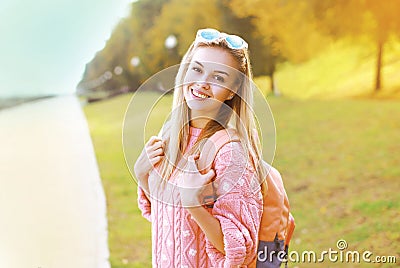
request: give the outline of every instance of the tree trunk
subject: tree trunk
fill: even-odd
[[[272,71],[270,75],[270,87],[273,94],[275,95],[275,87],[274,83],[275,85],[274,80],[274,72]]]
[[[272,92],[274,96],[281,96],[281,92],[280,92],[275,79],[274,72],[275,74],[275,69],[271,72],[270,77],[270,85]]]
[[[377,56],[376,71],[375,88],[374,87],[375,92],[378,92],[381,88],[381,74],[382,62],[383,46],[384,42],[380,40],[377,43]]]

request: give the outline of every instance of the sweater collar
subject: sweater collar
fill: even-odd
[[[196,136],[196,137],[200,136],[200,134],[202,130],[202,128],[197,128],[190,126],[189,127],[189,134],[192,136]]]

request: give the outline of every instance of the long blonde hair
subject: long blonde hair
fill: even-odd
[[[171,118],[164,126],[162,132],[163,140],[165,140],[164,157],[163,161],[159,165],[159,171],[163,181],[168,180],[181,160],[187,148],[189,136],[189,108],[185,100],[183,92],[184,79],[190,63],[196,50],[200,47],[214,47],[221,48],[230,53],[238,63],[239,67],[239,71],[244,75],[240,85],[233,98],[225,101],[222,106],[228,107],[231,109],[220,109],[219,114],[222,121],[210,120],[202,131],[196,142],[190,151],[191,154],[198,153],[204,143],[205,139],[211,136],[217,131],[228,127],[228,124],[235,129],[240,139],[246,154],[250,156],[258,173],[265,174],[261,164],[262,152],[260,142],[258,136],[255,132],[257,128],[253,112],[252,72],[249,57],[249,53],[247,48],[239,49],[230,49],[224,39],[218,39],[209,42],[199,41],[194,41],[182,59],[175,79],[175,83],[173,101]]]

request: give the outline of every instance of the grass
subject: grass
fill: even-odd
[[[347,100],[298,100],[287,98],[267,97],[274,115],[277,131],[277,149],[274,164],[281,172],[283,176],[297,225],[290,250],[312,250],[319,252],[331,248],[336,249],[337,239],[345,239],[349,245],[348,250],[371,251],[376,255],[395,255],[400,262],[400,194],[400,134],[400,102],[393,100],[373,100],[369,99]],[[122,123],[125,111],[131,96],[123,95],[107,101],[91,104],[84,107],[84,111],[87,117],[106,194],[108,211],[110,259],[112,267],[151,267],[151,243],[150,224],[141,216],[137,206],[136,186],[125,163],[122,148]],[[145,136],[156,134],[156,130],[169,110],[170,99],[160,103],[151,117]],[[127,130],[132,141],[129,146],[132,151],[132,159],[138,154],[143,145],[142,139]],[[319,264],[294,264],[298,267],[348,267],[349,264],[334,263]],[[134,110],[140,111],[154,96],[146,92]],[[133,112],[127,123],[132,126],[146,115]],[[351,267],[370,267],[366,264],[350,264]],[[134,165],[130,159],[128,166]],[[391,265],[378,267],[395,267]]]
[[[400,104],[395,101],[386,102],[373,100],[299,101],[282,100],[270,102],[276,119],[278,143],[275,165],[282,171],[291,200],[292,208],[298,224],[292,249],[302,250],[335,248],[337,239],[346,239],[351,250],[370,250],[377,254],[399,254],[399,246],[391,246],[394,241],[400,242],[400,234],[398,230],[400,219],[399,209],[400,197],[397,193],[400,188],[400,180],[399,155],[395,153],[400,148],[398,131],[400,125],[396,119],[400,114]]]
[[[97,103],[86,106],[84,110],[87,116],[103,183],[106,195],[107,202],[109,234],[110,260],[112,267],[151,267],[151,247],[150,226],[146,220],[141,217],[136,201],[136,185],[131,177],[128,169],[125,163],[122,147],[122,124],[124,113],[130,98],[126,96],[115,98],[105,102]]]

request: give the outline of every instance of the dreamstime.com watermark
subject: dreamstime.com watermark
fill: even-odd
[[[319,253],[312,250],[308,250],[300,252],[296,251],[290,251],[287,255],[285,251],[269,251],[266,245],[263,250],[258,252],[257,259],[264,263],[267,259],[271,261],[276,258],[283,263],[289,262],[290,263],[322,263],[326,261],[334,263],[372,263],[370,264],[379,263],[397,263],[397,256],[374,256],[373,252],[367,250],[363,251],[351,250],[347,250],[348,245],[345,239],[339,239],[336,244],[337,250],[330,248]]]

